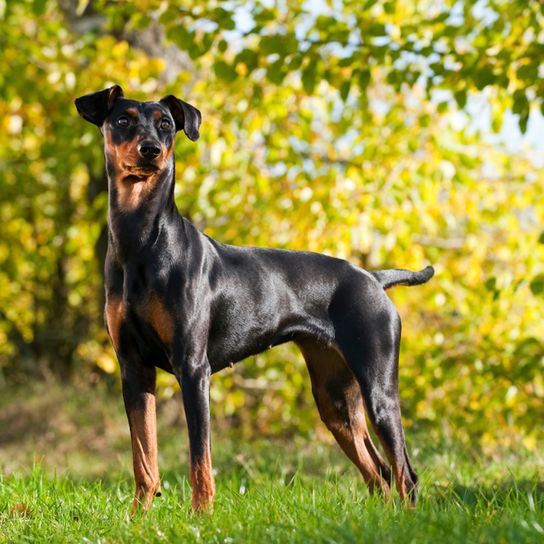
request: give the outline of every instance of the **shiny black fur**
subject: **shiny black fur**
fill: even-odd
[[[399,283],[411,285],[426,282],[434,274],[431,266],[418,273],[402,270],[367,272],[343,260],[309,252],[231,246],[215,241],[201,232],[179,214],[174,199],[175,167],[173,154],[159,174],[155,189],[131,211],[120,211],[116,195],[116,166],[106,153],[106,165],[109,181],[109,243],[105,271],[105,287],[108,300],[122,300],[123,317],[116,348],[121,366],[127,411],[137,406],[143,392],[154,391],[154,366],[175,374],[181,384],[188,425],[192,461],[199,462],[209,444],[209,375],[238,361],[284,342],[310,340],[323,347],[332,346],[340,353],[360,385],[371,421],[387,452],[404,470],[410,495],[415,503],[417,477],[408,460],[400,418],[397,373],[401,325],[397,312],[383,289]],[[176,130],[183,130],[194,141],[199,136],[200,113],[193,107],[170,96],[158,102],[139,102],[123,98],[121,89],[116,87],[80,98],[76,104],[81,115],[110,133],[112,145],[119,146],[131,140],[171,148]],[[167,314],[174,334],[166,343],[138,308],[146,307],[150,292],[155,293]],[[137,109],[137,116],[129,127],[118,127],[117,120],[130,108]],[[142,156],[134,182],[144,178],[149,158]],[[158,112],[171,121],[168,131],[157,126]]]

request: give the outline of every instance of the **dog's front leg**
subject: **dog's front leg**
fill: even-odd
[[[157,454],[156,413],[155,391],[156,371],[154,367],[131,362],[121,361],[121,371],[123,396],[131,434],[134,472],[136,487],[135,495],[131,510],[131,517],[135,514],[141,504],[146,511],[150,507],[154,496],[160,494],[160,484]]]
[[[215,494],[215,484],[212,472],[210,437],[210,418],[209,395],[210,367],[206,357],[196,359],[191,357],[185,360],[178,378],[182,389],[183,401],[188,428],[190,452],[190,480],[192,488],[192,506],[195,511],[205,511],[212,507]]]

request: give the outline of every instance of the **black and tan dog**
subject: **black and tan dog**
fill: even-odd
[[[222,244],[201,233],[177,211],[174,199],[175,167],[173,148],[175,133],[181,130],[192,140],[199,139],[200,111],[171,95],[153,103],[125,99],[119,85],[78,98],[75,106],[82,117],[101,128],[105,141],[106,165],[109,183],[109,243],[105,268],[106,324],[120,363],[124,399],[131,431],[136,491],[132,512],[141,504],[146,510],[160,490],[157,456],[155,394],[156,366],[174,374],[181,385],[190,441],[190,477],[194,510],[210,508],[215,494],[210,448],[209,375],[247,357],[284,342],[295,341],[306,360],[319,413],[345,453],[359,469],[370,488],[389,495],[392,473],[371,440],[365,418],[365,408],[388,457],[400,496],[415,505],[417,478],[408,458],[400,412],[397,375],[401,326],[399,316],[383,290],[398,284],[413,285],[424,283],[433,276],[432,266],[418,272],[403,270],[366,271],[340,259],[308,252],[236,247]]]

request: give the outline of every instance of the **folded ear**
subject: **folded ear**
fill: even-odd
[[[183,129],[189,139],[195,141],[200,137],[199,130],[202,117],[200,111],[191,105],[179,99],[172,95],[168,95],[160,100],[160,102],[168,107],[176,124],[176,131]]]
[[[123,93],[122,89],[118,84],[98,92],[96,92],[85,95],[76,99],[75,103],[78,113],[86,120],[100,127],[104,122],[108,114],[113,107],[117,99],[123,97]]]

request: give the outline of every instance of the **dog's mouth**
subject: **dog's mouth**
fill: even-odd
[[[145,181],[148,177],[160,171],[160,169],[157,165],[150,163],[145,164],[127,165],[126,164],[124,169],[129,174],[125,178],[126,181],[137,182],[141,181]]]
[[[142,163],[144,164],[128,165],[127,164],[127,169],[131,172],[140,172],[138,171],[147,172],[154,172],[159,170],[159,168],[156,164],[152,163]]]

